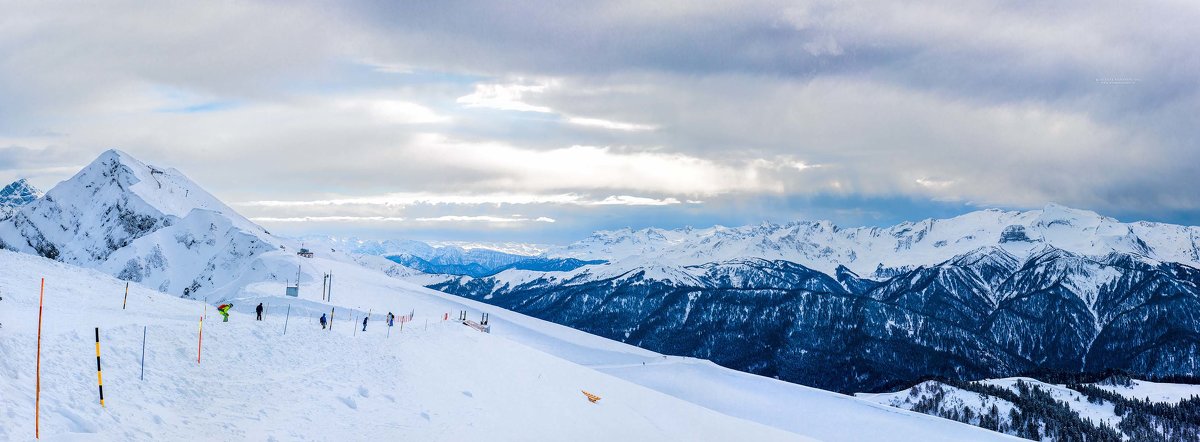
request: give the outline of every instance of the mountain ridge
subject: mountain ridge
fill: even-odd
[[[860,275],[887,276],[882,270],[935,264],[981,247],[999,247],[1021,259],[1026,258],[1044,244],[1085,255],[1104,255],[1111,251],[1139,254],[1156,259],[1200,266],[1200,227],[1138,221],[1127,223],[1089,211],[1050,204],[1043,209],[1026,211],[980,210],[945,219],[928,219],[885,227],[840,227],[828,221],[795,221],[783,224],[766,223],[736,227],[717,226],[700,229],[689,227],[669,230],[656,228],[597,231],[585,239],[547,251],[545,255],[616,261],[626,260],[691,265],[749,256],[792,261],[832,275],[840,264]]]

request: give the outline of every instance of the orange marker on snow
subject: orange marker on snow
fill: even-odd
[[[600,397],[592,394],[586,391],[581,390],[581,391],[587,398],[591,403],[596,403],[602,398]]]

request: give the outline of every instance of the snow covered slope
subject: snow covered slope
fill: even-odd
[[[749,257],[791,261],[832,275],[840,265],[867,277],[890,277],[889,269],[904,269],[935,264],[982,247],[998,246],[1022,261],[1046,245],[1087,256],[1103,256],[1112,251],[1142,255],[1162,261],[1200,265],[1200,228],[1148,222],[1125,223],[1091,212],[1050,204],[1043,209],[1023,212],[990,210],[972,212],[954,218],[908,222],[885,228],[872,227],[842,228],[827,221],[809,221],[737,227],[688,228],[672,230],[656,229],[602,231],[576,243],[548,251],[547,255],[620,262],[622,268],[632,268],[647,263],[678,266],[694,265]]]
[[[1200,385],[1175,384],[1171,383],[1162,383],[1131,379],[1127,385],[1120,385],[1112,383],[1102,383],[1094,384],[1095,387],[1112,392],[1133,400],[1146,400],[1157,403],[1177,404],[1184,400],[1200,397]]]
[[[275,306],[262,323],[235,313],[232,322],[221,323],[211,308],[205,323],[201,364],[196,362],[198,323],[203,304],[162,295],[134,285],[127,310],[121,310],[124,283],[101,274],[26,255],[0,252],[0,263],[12,276],[1,281],[0,389],[0,440],[24,440],[34,436],[34,378],[39,276],[47,278],[41,365],[41,434],[46,439],[129,440],[359,440],[377,439],[466,440],[807,440],[795,434],[733,418],[529,348],[502,337],[479,333],[448,321],[390,334],[377,320],[364,333],[347,322],[326,333],[301,308],[290,311],[287,335],[283,335],[284,309]],[[105,407],[98,404],[93,347],[93,327],[100,327]],[[139,380],[143,325],[147,328],[145,380]],[[600,403],[588,403],[581,388],[602,396]]]
[[[723,369],[703,361],[664,356],[488,306],[458,300],[346,262],[314,258],[314,268],[330,268],[336,273],[332,330],[322,332],[314,318],[332,307],[304,293],[300,299],[275,298],[273,283],[250,284],[243,299],[236,299],[231,322],[221,323],[211,307],[205,324],[202,363],[196,364],[198,321],[204,305],[132,286],[127,310],[121,310],[124,283],[102,274],[29,255],[0,251],[0,265],[12,275],[0,281],[0,355],[0,439],[25,439],[32,433],[38,278],[47,278],[42,359],[42,435],[71,440],[86,432],[91,440],[358,440],[399,437],[427,440],[808,440],[803,434],[826,440],[1000,440],[1003,436],[943,419],[892,409],[849,397]],[[483,334],[441,318],[443,313],[458,314],[454,309],[492,312],[492,334]],[[101,329],[106,408],[99,407],[94,376],[93,326]],[[383,311],[416,311],[415,321],[389,331],[380,319]],[[142,325],[148,328],[145,381],[138,380]],[[268,307],[265,322],[252,321],[252,309],[260,300]],[[579,389],[602,396],[598,405],[587,402]],[[365,312],[374,311],[365,333],[360,326]]]

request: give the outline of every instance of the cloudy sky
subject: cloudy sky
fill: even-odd
[[[1127,219],[1200,224],[1200,5],[1193,1],[1135,2],[872,2],[702,2],[665,0],[597,2],[70,2],[0,2],[0,179],[26,178],[46,189],[71,175],[105,149],[117,147],[149,163],[177,168],[249,217],[280,233],[563,243],[597,229],[728,225],[824,218],[849,227],[949,216],[984,207],[1031,209],[1055,202]]]

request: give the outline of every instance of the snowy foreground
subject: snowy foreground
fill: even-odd
[[[333,298],[337,308],[333,331],[322,331],[314,318],[328,308],[311,289],[298,299],[269,296],[282,290],[281,283],[250,283],[243,289],[230,322],[224,324],[210,305],[205,323],[201,363],[196,362],[198,325],[205,305],[132,285],[126,310],[120,309],[125,283],[101,273],[22,254],[0,251],[0,268],[7,269],[0,290],[0,440],[32,440],[34,433],[34,376],[39,278],[46,277],[42,359],[41,435],[46,440],[360,440],[382,437],[445,440],[987,440],[1005,436],[953,422],[725,369],[703,361],[664,356],[411,285],[355,264],[319,258],[303,262],[339,275]],[[460,309],[492,312],[493,334],[483,334],[441,317],[448,312],[452,320]],[[98,405],[93,327],[100,327],[106,407]],[[389,332],[380,319],[385,309],[398,313],[416,310],[416,319],[401,332],[397,326]],[[253,307],[260,301],[271,305],[263,322],[253,321]],[[139,380],[143,325],[147,331],[144,380]],[[580,389],[603,397],[596,405],[587,401]],[[364,312],[374,311],[366,332],[360,330]],[[296,262],[295,258],[281,254],[274,259]],[[289,303],[286,335],[282,332]]]

